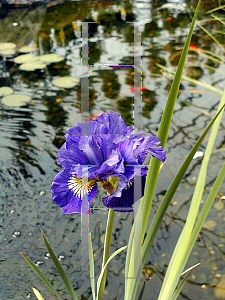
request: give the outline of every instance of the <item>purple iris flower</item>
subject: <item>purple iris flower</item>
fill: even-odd
[[[90,204],[97,194],[98,188],[98,184],[108,191],[108,196],[102,199],[104,206],[122,211],[132,210],[132,206],[134,202],[134,178],[137,177],[142,181],[141,186],[143,195],[145,179],[149,167],[143,164],[148,152],[153,156],[162,161],[166,160],[166,153],[163,149],[158,138],[150,134],[145,135],[141,132],[126,125],[120,114],[111,111],[110,113],[104,113],[94,120],[81,123],[77,123],[77,126],[70,128],[65,135],[66,141],[59,150],[57,163],[61,165],[62,169],[55,177],[51,186],[51,190],[54,202],[61,207],[63,212],[67,214],[84,212],[89,213]],[[88,199],[88,205],[84,205],[84,199]]]

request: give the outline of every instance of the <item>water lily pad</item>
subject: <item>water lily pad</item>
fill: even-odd
[[[16,49],[8,49],[6,50],[2,50],[1,49],[0,54],[3,56],[9,57],[15,54],[16,53]]]
[[[24,63],[20,65],[19,69],[25,71],[34,71],[38,69],[43,69],[47,66],[46,65],[44,62],[38,61],[34,61],[32,62]]]
[[[52,63],[59,62],[65,59],[62,55],[53,53],[52,54],[48,54],[42,55],[40,56],[40,60],[47,63]]]
[[[21,106],[25,105],[29,103],[31,99],[31,97],[27,95],[18,94],[14,94],[12,95],[8,95],[2,98],[2,102],[4,105],[11,106]]]
[[[62,77],[55,79],[52,81],[53,85],[54,85],[61,88],[71,88],[75,86],[80,81],[76,78],[67,76],[66,77]]]
[[[9,50],[10,49],[14,49],[16,46],[17,45],[13,43],[3,42],[5,43],[0,43],[0,51]]]
[[[24,46],[22,47],[18,50],[18,51],[22,53],[27,53],[37,50],[35,49],[37,48],[28,46]]]
[[[13,89],[9,87],[5,86],[3,87],[1,87],[0,90],[0,97],[12,94],[13,93]]]
[[[25,55],[21,55],[15,58],[14,61],[15,63],[20,64],[31,62],[37,61],[39,58],[40,57],[30,54],[23,54]]]

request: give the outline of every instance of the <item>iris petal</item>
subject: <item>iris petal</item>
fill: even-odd
[[[68,214],[77,213],[81,213],[81,206],[82,208],[82,213],[84,213],[88,214],[90,209],[91,203],[97,194],[97,190],[98,190],[97,184],[95,184],[92,189],[90,193],[82,200],[74,194],[71,200],[67,205],[62,208],[63,213]]]
[[[69,165],[73,165],[78,164],[86,165],[90,162],[89,161],[85,154],[75,145],[71,145],[70,150],[66,149],[66,143],[64,143],[62,147],[60,149],[57,154],[57,163],[62,165],[62,167],[65,167]]]
[[[102,161],[102,155],[100,146],[98,144],[96,139],[93,138],[95,137],[89,136],[83,136],[80,140],[78,145],[79,149],[80,149],[85,153],[89,160],[90,164],[95,164],[99,167],[101,165]]]
[[[71,179],[72,174],[70,173],[68,168],[64,168],[56,175],[52,184],[51,189],[52,194],[54,202],[61,207],[63,212],[66,213],[79,213],[81,212],[81,208],[82,200],[84,197],[83,198],[78,196],[78,193],[76,193],[70,188],[69,187],[69,182]],[[96,195],[98,188],[96,183],[92,185],[89,193],[86,192],[87,197],[90,204]],[[83,212],[88,213],[88,207],[87,205],[83,205],[83,210]],[[84,200],[83,204],[85,203],[85,201]]]
[[[148,153],[162,161],[166,160],[166,153],[163,149],[158,138],[150,134],[144,135],[143,131],[134,130],[129,126],[126,125],[120,114],[113,112],[101,114],[95,121],[88,121],[83,123],[79,123],[67,131],[65,135],[66,141],[58,151],[57,162],[64,168],[55,177],[51,188],[53,201],[61,207],[64,213],[80,213],[82,205],[82,211],[88,213],[90,204],[98,192],[97,181],[102,181],[103,184],[107,183],[107,178],[114,175],[117,179],[117,190],[103,199],[104,205],[108,207],[128,207],[130,210],[135,200],[135,192],[133,186],[134,177],[141,176],[144,178],[147,174],[148,166],[142,166]],[[81,178],[89,178],[89,186]]]
[[[70,191],[70,190],[68,187],[68,181],[70,177],[70,175],[68,171],[68,169],[64,168],[56,175],[52,184],[51,189],[52,194],[54,202],[61,207],[65,206],[69,203],[71,199],[71,195],[69,195]]]
[[[108,113],[104,113],[96,118],[96,121],[101,124],[104,124],[108,129],[110,134],[120,134],[124,135],[127,134],[127,127],[124,120],[122,118],[119,114],[111,111],[108,115]]]
[[[124,140],[126,141],[122,141],[118,146],[119,149],[122,156],[123,156],[125,164],[138,164],[138,158],[134,155],[133,150],[133,142],[129,140]]]

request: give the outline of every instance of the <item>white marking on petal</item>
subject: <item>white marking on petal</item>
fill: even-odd
[[[74,194],[76,194],[81,200],[83,197],[83,196],[90,193],[93,187],[97,181],[95,178],[88,178],[90,179],[84,178],[85,179],[80,178],[75,175],[72,175],[68,181],[68,186],[70,190],[72,190]]]
[[[133,178],[132,180],[130,180],[125,188],[125,189],[129,189],[132,185],[134,182]]]

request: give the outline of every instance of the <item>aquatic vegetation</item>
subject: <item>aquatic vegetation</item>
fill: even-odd
[[[78,80],[78,79],[73,77],[67,76],[63,77],[60,77],[53,80],[52,83],[54,85],[61,88],[72,88],[77,85],[79,81]]]
[[[35,51],[37,49],[34,47],[28,46],[24,46],[18,49],[18,51],[22,53],[27,53]]]
[[[39,59],[42,61],[46,63],[54,63],[62,61],[65,59],[62,55],[54,53],[49,53],[51,54],[47,54],[41,55]]]
[[[0,87],[0,97],[9,95],[13,93],[13,89],[9,87],[5,86],[4,87]]]
[[[39,60],[39,57],[35,55],[31,54],[22,54],[24,55],[20,55],[15,58],[14,57],[14,62],[18,64],[29,63],[34,62]]]
[[[31,97],[27,95],[17,94],[12,94],[10,95],[4,96],[2,99],[2,103],[7,106],[22,106],[26,105],[31,101]]]
[[[46,67],[46,63],[42,62],[43,61],[35,60],[37,61],[33,61],[21,64],[19,67],[20,70],[25,71],[34,71],[40,69],[44,69]]]
[[[2,50],[0,51],[0,55],[4,56],[5,57],[11,57],[16,53],[16,49],[8,49],[6,50]]]
[[[1,55],[5,57],[9,57],[16,56],[14,55],[18,52],[23,53],[27,53],[35,51],[36,49],[35,47],[25,46],[22,47],[18,49],[16,49],[16,44],[10,42],[6,42],[4,43],[0,43],[0,55]],[[19,61],[14,61],[17,63],[21,63],[20,60],[21,59],[23,64],[23,57],[17,60]],[[24,59],[27,60],[25,59],[29,60],[29,57],[25,58]]]
[[[0,52],[6,50],[11,50],[16,48],[16,44],[9,42],[2,42],[4,43],[0,43]]]

